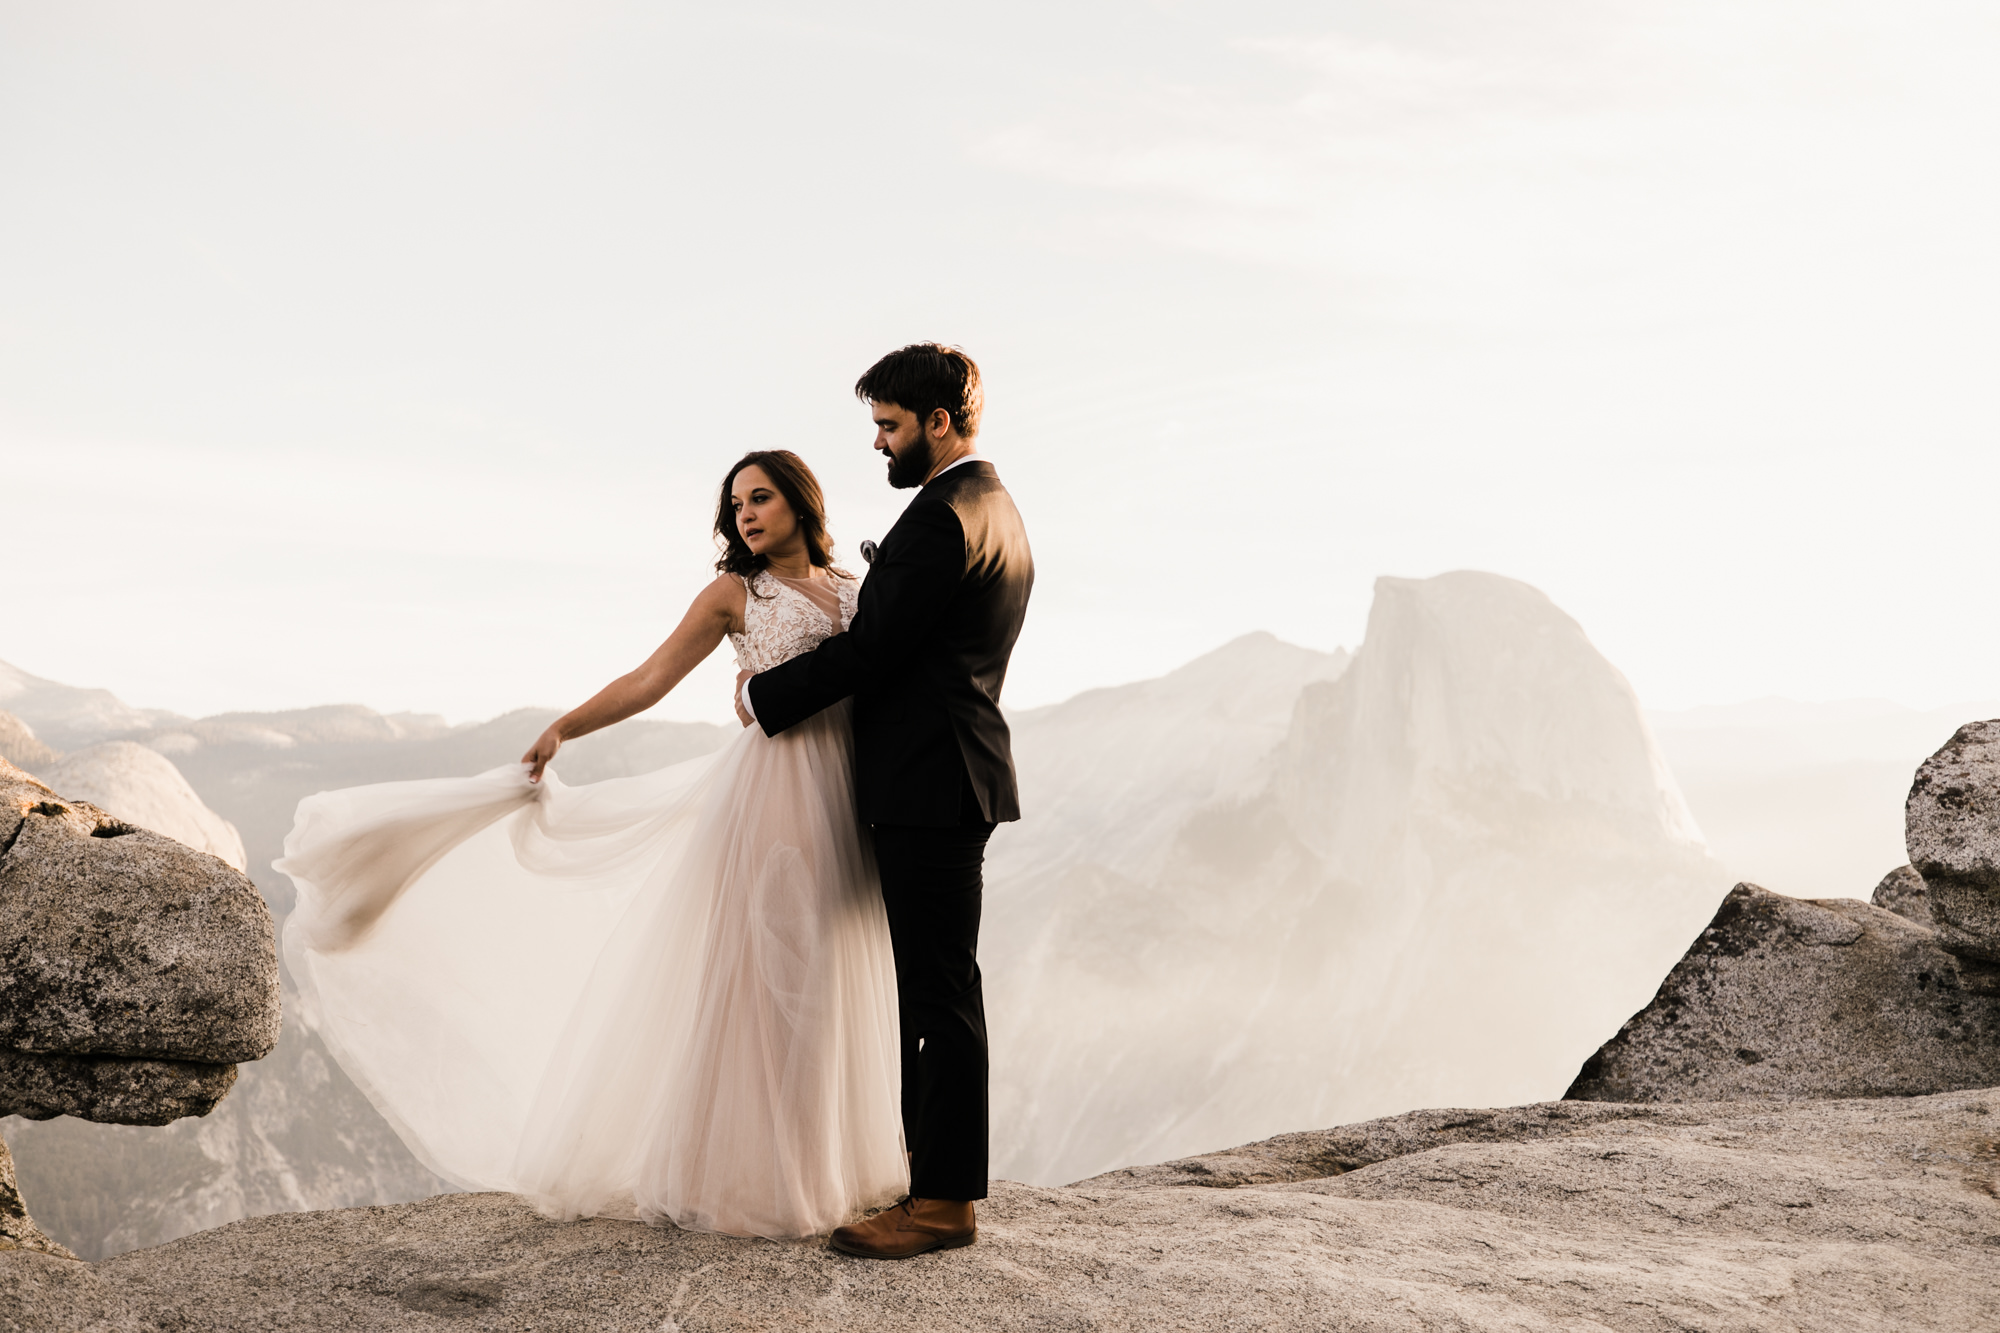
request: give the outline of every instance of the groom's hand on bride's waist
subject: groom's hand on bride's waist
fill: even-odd
[[[746,670],[739,670],[735,684],[734,709],[743,727],[749,727],[755,723],[755,716],[750,707],[746,684],[756,673]]]

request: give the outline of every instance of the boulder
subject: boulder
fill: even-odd
[[[1912,867],[1924,879],[1942,948],[1961,960],[1966,989],[1985,994],[2000,994],[2000,720],[1969,722],[1919,768],[1906,803],[1906,844]]]
[[[1801,1099],[1900,1096],[2000,1085],[2000,998],[1968,993],[1936,933],[1896,913],[1852,899],[1799,900],[1739,883],[1649,1003],[1587,1062],[1565,1095],[1570,1100],[1631,1103],[1708,1101],[1748,1098]]]
[[[815,1241],[775,1244],[610,1220],[551,1222],[511,1195],[453,1194],[413,1204],[257,1217],[87,1266],[32,1253],[0,1253],[0,1304],[24,1331],[204,1329],[207,1333],[422,1328],[701,1330],[987,1329],[1330,1330],[1485,1329],[1848,1333],[1986,1328],[2000,1295],[1995,1199],[2000,1094],[1985,1091],[1886,1101],[1620,1106],[1570,1103],[1490,1111],[1433,1111],[1246,1146],[1186,1162],[1049,1188],[993,1181],[973,1247],[892,1264],[852,1260]],[[1222,1162],[1263,1164],[1246,1175]]]
[[[274,1046],[281,1025],[274,931],[268,910],[247,876],[217,858],[114,819],[86,803],[67,801],[9,764],[0,769],[0,1051],[224,1064],[260,1058]]]
[[[1890,872],[1878,884],[1870,898],[1873,905],[1892,912],[1925,928],[1934,929],[1935,925],[1924,880],[1911,866],[1905,865]]]

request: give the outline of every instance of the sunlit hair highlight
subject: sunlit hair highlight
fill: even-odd
[[[892,404],[911,412],[924,424],[935,409],[945,409],[960,437],[970,442],[978,433],[983,407],[983,387],[978,366],[962,349],[935,343],[917,343],[889,353],[863,374],[854,387],[857,398],[872,404]]]
[[[796,454],[782,449],[748,452],[733,465],[722,481],[714,531],[721,554],[715,565],[718,572],[752,578],[768,566],[767,556],[752,552],[738,530],[732,495],[734,481],[746,467],[759,466],[790,507],[799,524],[810,562],[842,577],[853,577],[832,564],[833,542],[826,522],[823,492],[813,472]]]

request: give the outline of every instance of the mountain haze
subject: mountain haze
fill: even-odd
[[[1160,678],[1086,692],[1062,703],[1008,714],[1021,792],[1023,820],[997,830],[988,855],[989,876],[997,881],[1026,877],[1080,857],[1114,868],[1136,870],[1154,865],[1166,851],[1166,840],[1191,811],[1245,788],[1286,733],[1295,700],[1306,684],[1337,678],[1351,658],[1345,650],[1323,653],[1298,647],[1261,632],[1245,635]]]
[[[1594,1048],[1645,1000],[1729,887],[1727,871],[1708,856],[1629,686],[1569,618],[1532,587],[1492,575],[1462,572],[1427,580],[1379,579],[1365,643],[1345,670],[1260,685],[1253,671],[1197,673],[1208,693],[1183,705],[1195,717],[1256,694],[1289,716],[1267,751],[1136,849],[1110,842],[1105,855],[1027,822],[996,862],[984,959],[995,1047],[995,1174],[1045,1184],[1306,1124],[1331,1124],[1424,1105],[1499,1105],[1558,1096]],[[1148,761],[1159,784],[1211,762],[1199,741],[1183,755],[1168,741]],[[1083,752],[1053,717],[1023,737],[1025,751]],[[1065,818],[1084,823],[1121,794],[1075,784]],[[1079,713],[1067,725],[1085,733],[1096,723]]]
[[[151,729],[154,723],[179,716],[163,710],[141,710],[125,704],[108,690],[71,687],[33,675],[0,661],[0,707],[29,723],[42,742],[60,751]]]
[[[1870,882],[1905,861],[1904,804],[1916,768],[1968,720],[2000,716],[2000,700],[1973,701],[1919,711],[1877,698],[1813,704],[1769,698],[1745,703],[1649,714],[1654,730],[1714,853],[1740,878],[1795,897],[1867,896]]]

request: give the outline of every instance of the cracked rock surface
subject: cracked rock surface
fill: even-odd
[[[771,1244],[609,1221],[550,1223],[509,1195],[454,1195],[406,1205],[255,1218],[87,1267],[25,1252],[0,1254],[0,1306],[24,1333],[187,1329],[746,1330],[932,1328],[1028,1329],[1485,1330],[1958,1330],[1985,1326],[2000,1295],[2000,1092],[1971,1091],[1908,1099],[1627,1106],[1564,1102],[1499,1111],[1430,1111],[1263,1143],[1046,1190],[996,1181],[975,1247],[894,1264],[844,1258],[815,1243]]]

